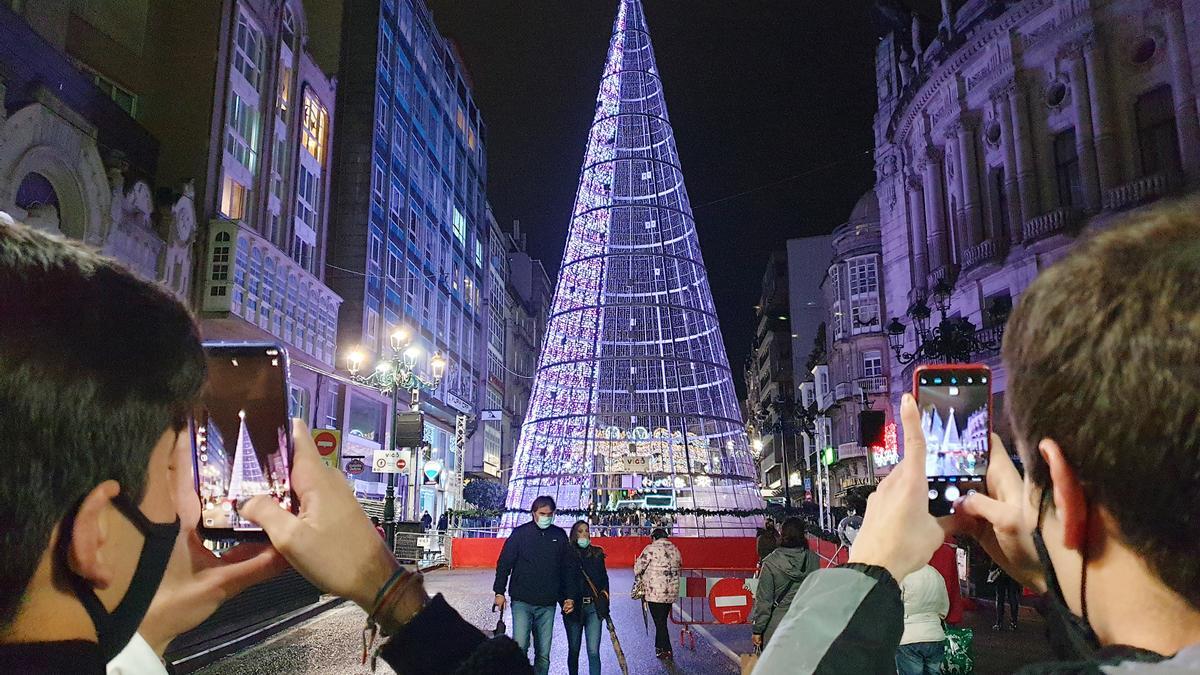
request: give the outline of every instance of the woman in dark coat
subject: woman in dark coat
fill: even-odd
[[[603,549],[591,544],[589,523],[581,520],[573,525],[570,532],[570,546],[572,554],[568,556],[568,563],[571,567],[566,576],[574,601],[574,611],[563,616],[568,641],[568,672],[572,675],[577,675],[579,668],[579,659],[585,630],[590,675],[600,675],[601,667],[599,649],[602,635],[603,621],[607,618],[609,610],[609,581]]]

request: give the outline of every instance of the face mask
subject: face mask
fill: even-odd
[[[1046,601],[1046,612],[1053,617],[1057,617],[1058,622],[1050,621],[1049,625],[1059,624],[1065,633],[1063,637],[1065,645],[1073,653],[1059,656],[1066,659],[1077,660],[1095,660],[1101,647],[1098,637],[1088,621],[1086,594],[1087,556],[1084,548],[1080,593],[1082,617],[1073,614],[1067,604],[1052,564],[1041,530],[1042,517],[1046,505],[1050,498],[1048,487],[1039,507],[1037,526],[1033,533],[1033,540],[1040,564],[1045,574],[1047,586]]]
[[[537,526],[541,529],[545,529],[549,527],[553,522],[553,516],[537,516]]]
[[[152,523],[122,492],[112,500],[114,505],[143,535],[145,539],[138,563],[125,596],[113,611],[107,610],[88,581],[71,573],[70,578],[76,595],[93,621],[98,637],[100,650],[105,661],[111,660],[127,645],[139,627],[162,580],[180,529],[178,516],[172,523]]]
[[[582,549],[587,548],[590,544],[590,539],[581,537],[577,539],[576,544]]]

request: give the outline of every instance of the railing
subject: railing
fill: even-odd
[[[1106,210],[1114,210],[1129,207],[1164,195],[1170,190],[1170,182],[1166,173],[1159,173],[1149,176],[1143,177],[1105,191],[1102,195],[1102,208]]]
[[[818,398],[818,410],[827,410],[832,407],[835,401],[832,391],[826,391]]]
[[[883,394],[888,392],[888,377],[880,376],[861,378],[856,381],[857,389],[868,394]]]
[[[834,391],[835,395],[835,400],[840,401],[848,399],[852,397],[854,393],[849,382],[836,383]]]
[[[1003,256],[1004,252],[1004,244],[996,239],[989,239],[967,249],[963,254],[963,265],[964,269],[970,269],[986,263],[1000,260]]]
[[[1075,221],[1079,215],[1076,210],[1066,207],[1061,207],[1026,221],[1023,226],[1023,239],[1028,240],[1036,240],[1068,229]]]
[[[853,442],[839,444],[837,448],[837,459],[839,460],[866,456],[866,449],[862,446]]]

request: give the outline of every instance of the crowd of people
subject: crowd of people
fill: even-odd
[[[495,575],[496,604],[512,598],[515,638],[485,636],[439,597],[428,597],[420,573],[401,568],[339,474],[323,465],[306,426],[296,421],[292,482],[301,507],[294,514],[263,495],[245,502],[239,511],[263,528],[270,543],[242,544],[216,558],[196,534],[199,504],[190,476],[187,420],[205,380],[205,361],[195,320],[174,297],[75,242],[34,231],[0,216],[0,537],[0,672],[55,672],[163,672],[158,657],[173,638],[204,621],[226,598],[290,565],[323,590],[351,599],[369,614],[365,634],[386,636],[372,651],[401,673],[546,673],[554,616],[560,607],[575,659],[585,641],[594,673],[599,620],[608,617],[609,592],[603,552],[592,548],[586,522],[567,532],[553,525],[554,501],[542,497],[506,543]],[[788,521],[765,558],[753,628],[764,646],[755,674],[934,672],[941,621],[953,612],[932,572],[947,536],[973,537],[1017,584],[1042,595],[1052,645],[1063,661],[1032,667],[1036,673],[1170,673],[1200,671],[1200,379],[1200,218],[1194,203],[1155,206],[1086,239],[1029,285],[1007,325],[1003,348],[1007,412],[1025,472],[1019,474],[998,436],[992,436],[987,491],[962,497],[953,516],[939,520],[929,515],[919,412],[910,394],[900,403],[905,456],[872,496],[846,566],[815,571]],[[661,530],[635,563],[635,592],[646,599],[661,629],[678,594],[680,554]],[[656,644],[661,657],[670,656],[670,640]],[[536,668],[526,655],[532,638]]]

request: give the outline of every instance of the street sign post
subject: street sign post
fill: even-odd
[[[362,474],[365,470],[366,466],[362,459],[356,457],[349,460],[346,465],[346,473],[350,475],[355,476]]]
[[[372,463],[373,469],[376,473],[404,473],[408,467],[410,462],[410,452],[407,450],[378,450],[373,452],[373,459]]]
[[[335,468],[339,467],[339,461],[341,446],[341,431],[333,429],[312,429],[312,438],[323,463],[327,466]]]
[[[712,615],[717,622],[724,624],[741,624],[747,621],[754,601],[752,592],[745,587],[745,579],[737,578],[722,578],[713,584],[709,592],[709,604]]]

